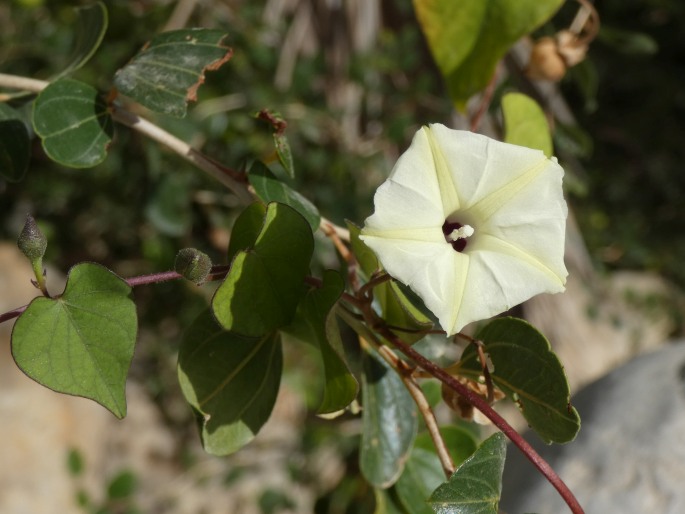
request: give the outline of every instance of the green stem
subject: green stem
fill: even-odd
[[[31,261],[34,274],[36,278],[35,284],[38,288],[42,292],[44,296],[50,298],[50,295],[47,289],[46,283],[45,274],[42,262],[42,258],[38,258]]]

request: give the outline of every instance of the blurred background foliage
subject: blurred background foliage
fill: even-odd
[[[372,211],[372,195],[420,125],[430,122],[451,123],[453,110],[418,27],[410,0],[210,0],[198,2],[185,25],[226,29],[236,55],[220,71],[209,73],[198,102],[183,121],[147,114],[154,121],[230,167],[242,168],[255,158],[269,162],[273,171],[284,177],[276,161],[269,127],[253,117],[263,107],[280,112],[289,123],[287,131],[296,169],[295,187],[318,206],[323,215],[342,225],[345,218],[360,223]],[[569,198],[597,267],[656,270],[684,287],[685,229],[685,41],[685,4],[679,0],[602,0],[595,2],[603,27],[585,62],[570,71],[560,87],[577,121],[571,151],[565,150],[572,168]],[[238,211],[232,198],[216,183],[168,151],[120,126],[106,162],[91,170],[72,170],[56,165],[43,155],[39,141],[34,141],[31,166],[25,179],[16,185],[0,181],[0,239],[14,240],[30,211],[50,238],[46,259],[63,270],[80,261],[97,261],[126,276],[170,269],[177,249],[191,245],[208,253],[216,263],[223,262],[231,223]],[[185,283],[176,282],[136,289],[135,295],[142,324],[132,375],[148,386],[169,423],[195,438],[189,412],[179,396],[174,361],[182,330],[204,306],[208,293]],[[72,43],[75,1],[14,0],[0,4],[0,69],[5,73],[48,79],[66,65]],[[109,28],[99,52],[74,76],[107,92],[113,75],[154,33],[168,29],[177,2],[158,0],[108,1]],[[318,512],[362,512],[362,504],[373,505],[372,492],[355,479],[356,446],[335,432],[349,471],[334,491],[322,495]],[[286,380],[310,392],[315,363],[304,359]],[[305,451],[333,435],[325,424],[316,423],[303,435]],[[565,26],[578,4],[570,1],[540,33],[550,34]],[[318,240],[320,265],[335,265],[335,254],[325,241]],[[276,495],[264,499],[266,506],[287,502]],[[497,95],[490,112],[497,110]]]

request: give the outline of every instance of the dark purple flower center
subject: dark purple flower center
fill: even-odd
[[[455,230],[457,230],[463,227],[463,225],[457,222],[453,222],[446,220],[445,221],[442,228],[443,235],[445,236],[446,242],[450,243],[455,251],[462,252],[465,248],[467,244],[467,238],[459,238],[455,240],[448,239],[448,236]]]

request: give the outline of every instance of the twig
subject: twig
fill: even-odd
[[[370,298],[369,294],[373,288],[385,282],[392,280],[391,276],[384,272],[380,272],[371,277],[371,279],[358,290],[359,296],[366,296]]]
[[[186,26],[187,22],[196,6],[198,0],[179,0],[176,5],[171,15],[164,26],[162,32],[180,29]]]
[[[145,135],[151,139],[165,146],[210,175],[227,187],[245,204],[251,203],[253,199],[244,183],[239,182],[235,177],[239,173],[218,164],[200,152],[193,148],[189,144],[164,130],[149,121],[119,107],[113,107],[112,112],[113,119]]]
[[[470,130],[475,133],[480,125],[480,123],[482,118],[490,105],[496,86],[500,67],[498,64],[491,78],[481,96],[481,100],[478,109],[471,119],[470,122]]]
[[[448,480],[455,470],[455,466],[444,440],[440,432],[437,420],[433,411],[425,396],[423,391],[412,375],[413,369],[409,368],[405,362],[398,358],[390,348],[379,343],[377,349],[378,353],[395,369],[417,406],[423,418],[430,436],[434,444],[445,475]]]
[[[219,164],[181,140],[152,123],[134,114],[119,107],[113,108],[112,116],[115,120],[138,131],[172,150],[188,161],[218,180],[236,194],[243,203],[251,203],[254,199],[248,188],[247,184],[238,179],[241,174]],[[39,93],[49,85],[48,81],[34,79],[0,73],[0,87],[4,87],[32,92]],[[321,217],[320,228],[323,232],[328,228],[334,231],[340,239],[350,241],[349,231],[337,225],[324,217]],[[0,102],[4,96],[0,94]]]
[[[8,88],[38,93],[44,89],[48,84],[48,82],[36,79],[0,73],[0,86]],[[3,95],[0,100],[6,100]]]
[[[578,35],[578,42],[587,45],[596,37],[599,31],[600,22],[599,21],[599,14],[590,0],[577,0],[581,5],[569,28],[570,31]],[[588,30],[584,37],[580,37],[584,29]],[[590,21],[590,27],[588,28],[588,21]]]

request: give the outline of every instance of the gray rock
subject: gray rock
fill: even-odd
[[[583,423],[576,441],[565,445],[546,446],[532,433],[527,438],[559,474],[576,496],[587,514],[680,514],[685,513],[685,342],[678,342],[637,358],[588,386],[573,398],[573,404],[579,411]],[[532,512],[547,514],[569,512],[568,508],[556,491],[533,467],[514,446],[510,446],[505,467],[501,510],[509,514]]]

